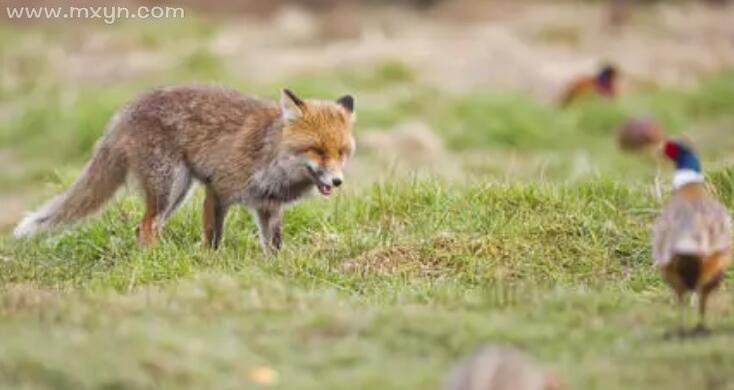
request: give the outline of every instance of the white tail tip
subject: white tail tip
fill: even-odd
[[[13,236],[16,238],[28,237],[37,234],[42,228],[41,224],[38,222],[39,217],[38,213],[31,213],[24,217],[21,221],[16,227],[13,232]]]

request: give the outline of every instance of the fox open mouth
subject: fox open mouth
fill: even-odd
[[[329,196],[331,194],[332,190],[332,186],[325,184],[324,184],[317,180],[316,185],[320,193],[325,196]]]
[[[332,186],[325,183],[321,180],[317,174],[313,169],[309,167],[308,170],[311,175],[313,181],[320,193],[325,196],[329,196],[331,194],[332,190]]]

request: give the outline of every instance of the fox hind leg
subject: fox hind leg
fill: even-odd
[[[143,186],[145,198],[145,213],[137,229],[137,237],[140,244],[144,246],[154,244],[159,240],[160,231],[165,221],[180,204],[187,194],[192,182],[190,171],[182,164],[170,164],[170,166],[164,166],[158,165],[154,172],[146,172],[139,176]]]
[[[156,243],[158,240],[157,205],[157,198],[154,194],[146,193],[145,198],[145,212],[143,217],[136,229],[136,234],[139,244],[143,246],[148,246]]]

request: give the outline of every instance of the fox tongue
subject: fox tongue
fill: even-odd
[[[320,183],[316,185],[321,194],[327,196],[331,194],[332,188],[330,185],[322,184]]]

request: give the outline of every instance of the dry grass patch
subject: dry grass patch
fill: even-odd
[[[449,233],[441,233],[432,237],[407,243],[392,244],[367,251],[354,258],[341,262],[339,269],[343,272],[356,273],[362,275],[372,274],[383,275],[397,275],[433,278],[460,273],[466,270],[470,263],[464,260],[469,256],[487,258],[492,258],[505,252],[496,246],[489,237],[467,237]]]

